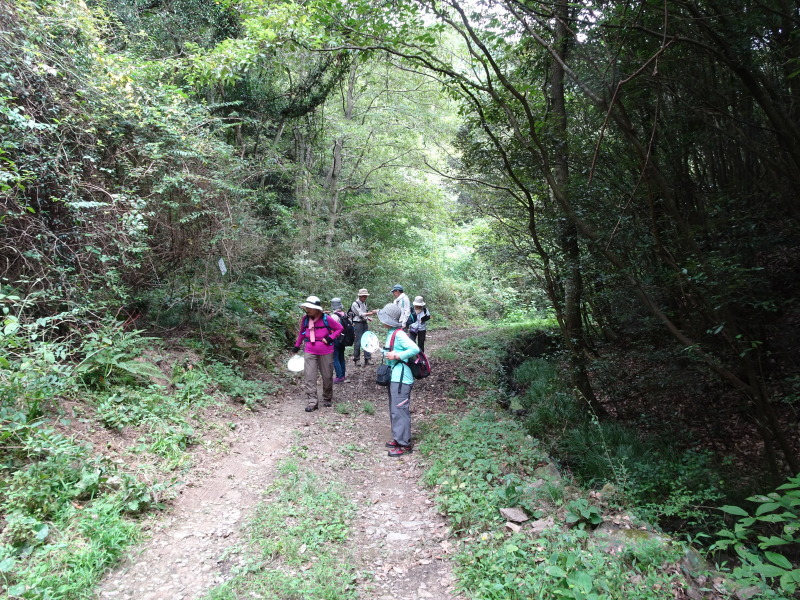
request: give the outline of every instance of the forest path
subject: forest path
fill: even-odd
[[[334,387],[334,406],[306,414],[299,378],[271,405],[235,420],[235,430],[226,437],[231,449],[223,454],[200,449],[196,467],[187,474],[180,493],[167,512],[154,516],[149,524],[150,538],[105,577],[97,593],[102,600],[186,600],[201,598],[210,590],[230,578],[231,569],[250,558],[240,553],[245,534],[244,528],[274,476],[280,459],[299,454],[303,457],[300,466],[342,483],[357,510],[347,545],[358,573],[372,573],[356,582],[361,600],[413,600],[420,599],[449,600],[457,597],[449,554],[453,549],[445,519],[436,511],[431,495],[420,483],[426,459],[417,452],[400,458],[388,458],[384,444],[390,438],[386,390],[374,384],[374,367],[355,367],[349,358],[347,382]],[[446,396],[453,376],[444,369],[436,369],[429,379],[416,382],[412,396],[412,415],[414,436],[424,420],[458,408]],[[429,335],[426,351],[465,335],[464,331],[436,331]],[[346,414],[335,409],[336,403],[346,403],[351,410]],[[372,415],[361,409],[369,402],[376,408]]]

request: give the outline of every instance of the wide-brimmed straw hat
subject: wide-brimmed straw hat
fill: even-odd
[[[322,311],[322,303],[320,299],[316,296],[311,296],[307,297],[305,302],[300,304],[299,307],[304,308],[314,309]]]
[[[401,323],[399,322],[402,312],[400,307],[393,303],[389,303],[379,310],[377,315],[380,321],[386,325],[392,327],[401,327]]]
[[[423,307],[427,305],[426,304],[422,296],[416,296],[412,304],[415,306],[419,306]]]
[[[363,296],[368,296],[370,295],[367,290],[366,288],[360,288],[357,294],[358,297]]]

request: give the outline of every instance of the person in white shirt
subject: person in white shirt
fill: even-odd
[[[408,321],[411,311],[411,303],[402,286],[397,284],[391,288],[390,293],[392,293],[395,298],[393,302],[396,305],[401,309],[401,314],[399,320],[403,328],[407,330],[408,326]]]

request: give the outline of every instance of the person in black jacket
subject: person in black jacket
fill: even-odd
[[[378,311],[369,311],[367,307],[367,301],[369,294],[367,289],[363,288],[358,291],[357,299],[351,305],[350,312],[354,315],[352,320],[355,330],[355,339],[353,349],[353,357],[354,365],[358,367],[361,348],[361,339],[364,333],[369,330],[369,322],[373,319],[370,317]],[[371,359],[371,354],[365,350],[364,353],[364,366],[368,366]]]
[[[425,338],[426,336],[427,322],[431,317],[430,313],[422,296],[416,296],[412,304],[414,313],[416,318],[409,328],[409,335],[412,341],[416,343],[420,350],[420,352],[424,352]]]

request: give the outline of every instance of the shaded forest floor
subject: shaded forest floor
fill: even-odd
[[[781,458],[780,447],[775,440],[771,449],[779,475],[769,472],[765,442],[752,415],[753,409],[743,395],[721,381],[718,376],[700,367],[686,357],[677,356],[672,348],[644,347],[616,347],[609,345],[600,349],[603,359],[593,365],[596,390],[604,390],[601,400],[614,420],[636,430],[642,439],[667,440],[666,446],[675,449],[689,449],[707,453],[720,461],[727,475],[734,475],[727,490],[735,495],[728,501],[740,502],[753,493],[781,482],[789,468]],[[772,407],[775,418],[795,456],[800,455],[800,440],[797,411],[790,402],[780,402],[781,387],[775,385]]]
[[[334,406],[305,414],[300,376],[293,379],[282,395],[251,413],[233,415],[222,412],[210,418],[220,420],[220,426],[212,428],[214,439],[206,440],[193,455],[193,467],[183,475],[178,494],[167,510],[148,518],[149,539],[129,554],[128,558],[105,578],[99,590],[99,598],[148,600],[201,598],[249,560],[243,545],[246,526],[275,476],[280,461],[290,458],[299,461],[301,469],[313,471],[325,480],[338,480],[357,509],[345,550],[359,575],[353,583],[359,598],[457,598],[449,555],[454,550],[444,518],[437,512],[429,492],[419,482],[426,463],[418,451],[399,459],[387,457],[384,444],[390,437],[385,389],[374,385],[374,367],[355,367],[349,360],[347,382],[334,387]],[[444,362],[429,379],[415,384],[412,400],[413,433],[417,432],[425,419],[464,408],[446,396],[451,376]],[[437,331],[429,337],[430,350],[444,345],[464,332]],[[364,412],[372,404],[375,413]]]

